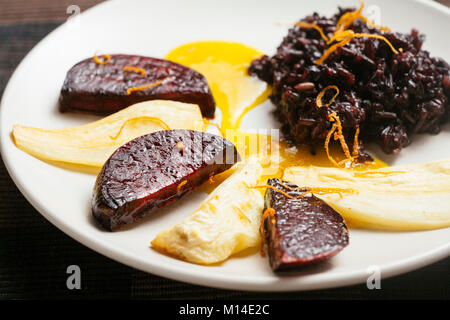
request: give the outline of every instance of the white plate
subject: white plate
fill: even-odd
[[[250,45],[270,54],[274,51],[286,32],[288,25],[314,11],[329,15],[337,11],[337,5],[358,5],[358,1],[287,1],[235,0],[219,1],[201,0],[181,1],[167,0],[162,1],[109,1],[83,13],[72,23],[63,25],[42,40],[24,59],[11,78],[5,91],[1,105],[1,152],[10,175],[29,202],[50,222],[81,243],[111,258],[141,270],[165,277],[196,284],[233,289],[268,291],[281,291],[326,288],[366,282],[369,266],[379,266],[383,278],[424,266],[450,255],[450,229],[421,232],[380,232],[361,230],[351,230],[351,244],[339,255],[317,268],[310,268],[297,276],[279,277],[272,273],[266,260],[258,255],[237,256],[218,266],[200,266],[183,262],[160,254],[150,249],[150,242],[158,232],[187,216],[204,196],[199,192],[178,203],[156,213],[150,218],[132,228],[113,233],[101,231],[90,216],[90,200],[95,176],[66,170],[43,162],[17,149],[9,136],[14,123],[45,128],[66,127],[88,123],[97,117],[71,114],[60,114],[57,110],[57,98],[67,70],[75,63],[99,50],[104,52],[138,54],[162,58],[170,49],[186,42],[205,39],[235,41]],[[382,23],[389,25],[395,30],[406,32],[415,27],[428,36],[424,46],[435,56],[441,56],[450,62],[450,43],[443,32],[450,29],[450,10],[430,2],[420,1],[386,1],[376,1],[381,11]],[[414,163],[450,157],[450,129],[447,125],[438,136],[416,136],[413,144],[396,157],[389,157],[377,152],[380,157],[392,164]],[[243,126],[247,128],[270,126],[274,123],[268,112],[272,106],[267,101],[262,107],[255,109],[244,118]]]

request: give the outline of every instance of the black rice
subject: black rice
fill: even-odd
[[[387,153],[397,153],[410,144],[410,135],[414,133],[439,134],[441,124],[449,120],[450,109],[449,105],[450,87],[449,65],[443,59],[430,57],[429,52],[421,49],[425,36],[414,29],[409,34],[393,33],[370,27],[362,19],[356,19],[349,28],[356,33],[381,34],[400,52],[394,53],[385,41],[373,38],[354,38],[346,45],[337,49],[320,66],[315,63],[329,47],[318,31],[312,28],[302,28],[298,26],[291,28],[279,47],[275,55],[271,57],[265,56],[253,61],[249,69],[249,73],[258,77],[273,87],[273,92],[270,98],[276,107],[275,115],[282,125],[282,132],[286,139],[295,145],[307,145],[313,149],[323,143],[332,125],[327,117],[335,111],[342,123],[344,136],[350,146],[356,131],[356,127],[360,127],[360,142],[376,142]],[[329,19],[316,13],[306,17],[301,21],[321,27],[327,36],[332,36],[335,31],[337,22],[344,13],[354,10],[339,8],[339,12]],[[316,97],[322,89],[330,85],[336,85],[340,92],[336,99],[327,107],[317,108]],[[331,100],[336,90],[328,90],[322,100],[326,102]],[[368,159],[361,144],[360,153],[360,160]],[[442,41],[446,41],[447,37],[443,35]]]

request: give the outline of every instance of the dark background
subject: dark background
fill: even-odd
[[[368,290],[365,284],[355,286],[325,290],[302,292],[276,293],[262,293],[222,290],[191,285],[144,273],[111,260],[85,247],[67,236],[43,218],[24,198],[13,183],[1,161],[0,166],[0,299],[124,298],[177,299],[239,299],[243,298],[264,299],[416,299],[450,299],[450,258],[410,273],[381,281],[382,290]],[[77,4],[82,11],[101,1],[91,0],[61,1],[55,0],[0,0],[0,97],[10,76],[18,64],[31,48],[50,32],[67,19],[66,8],[72,4]],[[66,289],[66,268],[73,264],[80,266],[82,273],[82,290],[71,290]],[[442,0],[446,5],[450,7],[450,0]]]

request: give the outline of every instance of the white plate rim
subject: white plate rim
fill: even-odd
[[[56,227],[80,243],[95,251],[116,261],[145,272],[150,272],[159,276],[196,285],[200,285],[225,289],[269,292],[274,291],[293,291],[314,290],[352,285],[365,282],[368,274],[363,271],[340,275],[339,279],[329,279],[325,276],[321,281],[313,283],[305,283],[301,288],[295,283],[284,282],[282,287],[272,287],[265,283],[258,282],[258,278],[246,277],[246,279],[237,281],[235,276],[217,275],[212,279],[202,272],[182,271],[178,268],[149,262],[123,250],[119,250],[106,242],[99,243],[92,237],[88,237],[56,217],[48,213],[46,209],[27,191],[18,177],[7,152],[5,152],[4,139],[10,138],[2,136],[0,140],[0,153],[6,168],[13,181],[29,203],[43,216]],[[417,269],[438,261],[450,255],[450,242],[425,253],[409,256],[408,258],[381,266],[381,272],[384,279]],[[11,87],[17,72],[23,65],[32,52],[37,51],[49,39],[56,33],[61,31],[63,26],[59,26],[35,45],[19,64],[6,85],[0,105],[0,125],[3,125],[4,101]],[[450,9],[440,4],[430,0],[411,0],[439,11],[450,17]],[[109,4],[110,0],[95,6],[84,12],[91,12]]]

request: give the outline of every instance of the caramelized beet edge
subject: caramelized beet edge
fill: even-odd
[[[92,202],[92,212],[97,221],[107,230],[114,230],[125,224],[129,224],[139,220],[154,210],[165,206],[189,193],[206,181],[213,175],[220,173],[228,169],[235,163],[240,161],[240,157],[234,145],[227,140],[217,135],[189,130],[166,130],[156,132],[136,138],[117,149],[106,162],[96,180]]]
[[[341,215],[323,201],[310,193],[304,195],[298,199],[294,199],[306,191],[294,184],[276,179],[269,179],[268,184],[290,195],[293,199],[287,197],[280,192],[267,188],[265,195],[265,205],[264,209],[273,208],[276,212],[274,217],[268,217],[265,221],[265,226],[267,231],[268,249],[270,264],[274,271],[297,268],[328,259],[335,255],[348,245],[349,241],[348,229]]]
[[[167,100],[172,100],[199,105],[203,116],[210,118],[214,117],[215,109],[215,102],[206,79],[202,74],[190,68],[167,60],[133,55],[113,54],[107,64],[98,64],[91,58],[86,59],[73,66],[68,72],[61,90],[59,101],[59,111],[64,112],[81,112],[99,114],[103,115],[112,113],[139,102],[158,99]],[[144,86],[162,80],[162,84],[127,94],[127,88]],[[145,69],[146,73],[144,76],[139,72],[122,69],[126,66]],[[104,60],[104,56],[98,58]]]

